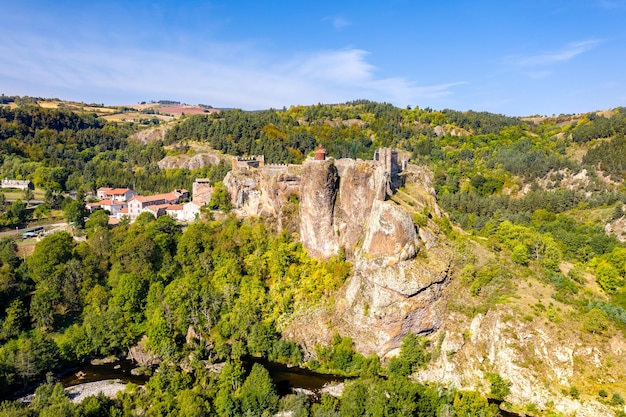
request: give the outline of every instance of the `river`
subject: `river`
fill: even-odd
[[[345,377],[317,373],[304,368],[292,367],[258,358],[249,357],[244,360],[244,365],[248,372],[254,363],[259,363],[267,369],[276,387],[277,393],[281,396],[291,393],[296,389],[302,389],[316,393],[327,385],[345,380]],[[140,385],[145,384],[150,376],[141,375],[137,376],[131,374],[131,369],[138,367],[132,360],[120,360],[114,362],[98,365],[86,365],[76,369],[60,378],[60,381],[65,388],[80,384],[105,380],[113,380],[118,379],[124,382],[130,382]]]
[[[260,364],[267,369],[275,385],[277,392],[281,397],[294,392],[294,390],[301,389],[312,393],[315,399],[319,399],[321,388],[345,381],[346,377],[317,373],[304,368],[292,367],[258,358],[248,356],[243,362],[248,372],[254,363]],[[137,376],[131,374],[131,370],[137,366],[135,362],[128,360],[120,360],[114,362],[98,365],[86,365],[71,372],[60,378],[60,381],[65,388],[87,383],[106,380],[120,380],[124,382],[131,382],[138,385],[143,385],[148,381],[149,376],[141,375]],[[501,416],[506,417],[520,417],[525,415],[501,410]],[[500,406],[499,401],[490,400]]]

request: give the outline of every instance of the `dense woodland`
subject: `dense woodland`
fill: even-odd
[[[299,163],[320,143],[331,156],[370,159],[377,147],[390,146],[411,152],[413,162],[431,168],[438,201],[455,224],[469,234],[485,237],[490,250],[503,254],[499,261],[480,268],[467,264],[461,273],[469,295],[488,308],[498,294],[493,288],[511,286],[511,270],[536,275],[554,289],[554,299],[572,306],[587,332],[626,331],[625,245],[605,232],[603,223],[623,218],[625,162],[626,109],[620,108],[607,113],[556,117],[535,122],[487,113],[398,107],[363,100],[337,105],[315,105],[250,113],[238,110],[180,118],[166,134],[165,140],[144,144],[128,138],[140,128],[136,124],[108,122],[95,115],[39,107],[31,100],[22,100],[19,106],[0,106],[0,177],[30,180],[46,197],[34,211],[26,204],[32,195],[10,202],[0,193],[0,226],[11,228],[32,224],[61,209],[87,239],[77,243],[70,234],[61,232],[42,238],[28,257],[19,256],[19,242],[7,238],[0,241],[0,397],[6,400],[39,384],[37,400],[30,408],[7,402],[0,407],[0,415],[269,415],[279,410],[292,410],[294,416],[473,415],[495,415],[498,409],[480,394],[412,383],[407,377],[438,352],[426,339],[407,335],[399,358],[383,363],[376,357],[364,357],[353,350],[352,341],[337,334],[331,346],[317,346],[315,358],[305,361],[300,347],[280,334],[293,315],[329,302],[349,275],[351,265],[340,256],[323,262],[312,259],[291,235],[274,231],[260,219],[241,221],[231,217],[194,223],[184,229],[167,216],[156,219],[149,215],[111,229],[103,211],[87,217],[81,209],[85,196],[101,186],[128,186],[142,193],[164,192],[176,188],[190,188],[195,176],[220,181],[229,169],[223,164],[194,171],[179,169],[160,170],[156,164],[176,146],[194,140],[231,155],[264,154],[268,163]],[[165,360],[143,390],[132,387],[114,401],[101,396],[72,406],[53,374],[90,359],[123,354],[146,335],[148,348]],[[340,400],[326,395],[316,402],[301,394],[278,398],[268,373],[260,364],[245,370],[241,360],[248,355],[353,377]],[[507,395],[507,382],[491,374],[491,399],[501,400]],[[227,362],[219,377],[208,373],[202,361]],[[602,297],[583,291],[589,273],[602,290]],[[585,171],[585,186],[565,187],[566,178]],[[462,248],[464,236],[449,226],[448,237]],[[567,275],[558,270],[562,260],[574,265]],[[591,222],[585,213],[608,213]],[[191,326],[199,337],[185,340]],[[194,372],[183,371],[176,365],[185,362]]]

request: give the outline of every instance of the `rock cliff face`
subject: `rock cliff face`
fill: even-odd
[[[348,258],[352,259],[354,255],[354,250],[360,240],[368,223],[371,211],[375,201],[384,201],[386,194],[386,177],[383,168],[370,161],[357,161],[350,159],[340,159],[335,162],[339,175],[339,190],[337,202],[333,214],[336,220],[336,238],[339,245],[343,247]]]
[[[415,375],[416,379],[423,382],[435,382],[464,389],[483,390],[487,372],[495,372],[510,383],[510,394],[505,398],[508,402],[519,405],[533,404],[540,410],[551,408],[566,415],[586,416],[613,415],[611,410],[593,399],[581,402],[561,393],[561,389],[574,385],[575,376],[582,364],[599,372],[600,379],[608,377],[600,376],[605,362],[615,361],[626,352],[626,347],[621,337],[614,336],[603,353],[597,347],[591,347],[578,335],[569,334],[570,340],[564,340],[566,334],[538,319],[531,322],[510,319],[516,315],[510,308],[505,306],[477,315],[471,320],[457,313],[450,313],[441,331],[439,339],[439,356],[429,364],[428,368]],[[460,329],[466,329],[461,334]]]
[[[228,172],[224,180],[224,184],[229,192],[234,211],[239,217],[256,216],[262,216],[276,223],[278,230],[286,229],[292,231],[298,231],[297,210],[302,172],[302,167],[297,165],[283,166],[270,166],[263,169],[245,169]]]
[[[339,177],[337,169],[332,160],[323,161],[306,161],[303,166],[302,181],[300,191],[300,235],[302,243],[313,257],[328,257],[337,253],[339,247],[335,227],[336,223],[334,213],[337,195],[339,188]]]
[[[318,342],[323,342],[335,332],[352,337],[358,350],[367,353],[373,352],[383,356],[398,348],[404,335],[409,331],[420,334],[430,333],[440,327],[443,317],[443,290],[449,281],[449,256],[444,246],[440,244],[435,233],[427,227],[417,230],[410,213],[392,201],[388,201],[389,174],[380,162],[347,159],[331,160],[308,160],[301,166],[269,166],[231,171],[224,180],[236,213],[241,216],[264,216],[275,221],[279,228],[295,228],[303,245],[312,256],[323,259],[338,254],[341,249],[354,266],[352,275],[341,291],[334,311],[319,310],[316,322],[326,324],[311,327],[311,316],[293,322],[285,332],[303,345],[312,347]],[[296,211],[293,202],[296,195],[300,205]],[[430,184],[424,184],[424,189],[431,189]],[[423,205],[432,205],[431,201],[424,201]],[[415,257],[421,251],[425,256]]]
[[[218,165],[221,161],[220,157],[215,154],[198,154],[191,156],[187,155],[167,156],[158,162],[159,169],[167,169],[176,168],[193,170],[202,168],[208,165]]]

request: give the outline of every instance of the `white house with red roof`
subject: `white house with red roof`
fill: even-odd
[[[142,212],[152,206],[163,206],[172,205],[178,203],[180,198],[181,193],[173,192],[169,193],[149,196],[134,196],[128,203],[128,215],[133,222]],[[156,211],[150,208],[150,212],[154,214],[158,217],[158,210]]]
[[[127,202],[116,201],[107,199],[96,202],[87,203],[86,206],[87,209],[90,213],[97,209],[102,209],[108,211],[110,215],[114,216],[121,210],[127,207]]]
[[[190,197],[189,191],[184,189],[176,189],[169,193],[146,196],[140,196],[134,191],[127,188],[112,188],[102,187],[97,190],[97,197],[102,200],[86,204],[87,209],[91,212],[97,209],[103,209],[108,211],[117,222],[123,218],[128,217],[132,223],[141,213],[148,212],[157,217],[167,214],[178,221],[195,221],[199,216],[199,209],[203,204],[189,202],[184,204],[179,202]]]
[[[179,214],[179,220],[181,221],[192,222],[196,220],[200,217],[200,208],[204,206],[208,203],[197,201],[194,198],[194,201],[188,202],[183,205],[182,213]]]
[[[126,202],[138,195],[135,191],[128,188],[114,188],[102,187],[97,190],[96,196],[101,200],[108,200]]]

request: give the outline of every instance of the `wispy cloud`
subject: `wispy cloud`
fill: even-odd
[[[331,23],[334,28],[338,30],[348,26],[351,25],[351,22],[345,18],[340,16],[328,16],[323,19],[323,21],[327,21]]]
[[[623,0],[596,0],[595,4],[600,8],[609,10],[622,9],[626,7],[626,2]]]
[[[103,46],[79,41],[69,44],[39,38],[7,37],[0,44],[0,91],[7,91],[20,85],[35,85],[41,93],[31,92],[27,94],[55,94],[61,96],[71,94],[79,99],[102,101],[121,105],[120,100],[135,101],[150,99],[171,98],[193,103],[205,103],[220,106],[254,109],[321,102],[340,102],[360,98],[367,98],[390,102],[401,106],[426,100],[452,96],[455,87],[464,82],[453,82],[436,85],[420,85],[403,77],[379,77],[375,66],[368,61],[369,53],[361,49],[328,50],[286,57],[267,56],[252,45],[241,44],[225,45],[207,45],[203,52],[190,55],[175,51],[135,49],[118,45]]]
[[[592,49],[602,41],[595,39],[582,41],[570,43],[558,50],[529,56],[512,55],[505,58],[507,64],[519,67],[536,67],[549,65],[568,61]]]

